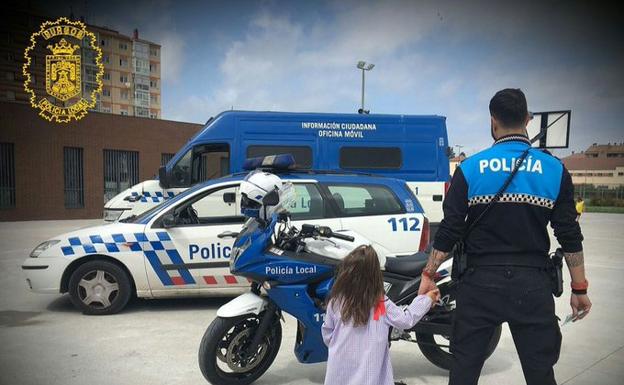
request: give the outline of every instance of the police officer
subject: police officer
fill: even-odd
[[[559,357],[561,337],[555,311],[551,280],[545,269],[550,248],[547,226],[549,221],[563,250],[571,277],[572,293],[570,302],[575,320],[584,318],[592,306],[587,294],[588,283],[585,277],[581,230],[577,221],[573,194],[574,190],[569,173],[558,159],[537,149],[530,149],[526,158],[503,195],[479,221],[468,235],[465,241],[468,268],[460,278],[456,300],[456,311],[451,350],[454,356],[449,385],[477,384],[490,341],[496,328],[504,322],[508,323],[519,356],[527,385],[556,385],[553,368]],[[469,226],[480,214],[505,182],[514,167],[514,163],[530,145],[526,130],[529,117],[525,96],[520,89],[505,89],[496,93],[489,103],[491,118],[491,134],[494,140],[493,146],[464,160],[454,173],[448,193],[443,204],[444,218],[435,237],[433,248],[423,275],[420,292],[425,292],[436,286],[431,277]]]

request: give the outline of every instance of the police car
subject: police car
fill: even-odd
[[[119,222],[82,229],[55,237],[38,245],[22,265],[30,290],[41,293],[69,293],[74,305],[86,314],[113,314],[123,309],[133,294],[143,298],[154,298],[211,295],[239,294],[250,286],[247,280],[230,274],[228,266],[233,239],[217,237],[221,233],[240,230],[244,218],[240,213],[239,185],[247,173],[240,173],[206,182],[189,189],[142,214]],[[298,226],[304,223],[325,225],[335,229],[349,229],[372,241],[376,249],[386,256],[401,256],[424,250],[429,241],[429,225],[422,208],[403,180],[365,175],[326,172],[282,170],[276,173],[284,180],[292,183],[296,192],[296,202],[290,207],[293,223]]]

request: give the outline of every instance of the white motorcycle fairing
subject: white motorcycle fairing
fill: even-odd
[[[362,245],[371,245],[375,250],[377,252],[381,268],[384,269],[386,258],[390,253],[387,249],[380,245],[371,241],[356,231],[348,230],[335,231],[339,234],[353,236],[355,241],[351,242],[335,238],[326,238],[320,237],[316,239],[306,239],[305,251],[325,256],[334,259],[342,260],[352,251],[356,248]]]
[[[251,313],[257,315],[265,309],[268,302],[265,298],[250,292],[240,295],[219,308],[217,311],[217,316],[223,318],[231,318]]]

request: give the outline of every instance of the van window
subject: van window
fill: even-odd
[[[192,148],[176,163],[172,170],[171,175],[171,179],[170,183],[171,187],[186,187],[190,186],[190,174],[192,154]]]
[[[401,149],[397,147],[342,147],[340,150],[340,167],[344,169],[400,169],[402,164],[402,156]]]
[[[205,146],[198,146],[194,147],[192,182],[194,184],[217,178],[229,174],[229,150],[227,145],[207,145]]]
[[[389,214],[399,214],[404,212],[402,205],[392,191],[383,186],[375,185],[328,185],[327,187],[342,216],[384,215]]]
[[[296,199],[294,203],[289,207],[289,211],[293,220],[307,220],[324,218],[325,216],[324,202],[318,188],[313,184],[294,184]]]
[[[247,158],[263,157],[268,155],[291,154],[295,160],[297,168],[308,169],[312,167],[313,161],[311,148],[307,146],[286,146],[264,145],[252,145],[247,148]]]
[[[189,187],[198,183],[221,177],[229,173],[229,146],[226,144],[212,144],[208,145],[199,145],[188,151],[174,166],[171,173],[171,179],[170,183],[171,187]]]

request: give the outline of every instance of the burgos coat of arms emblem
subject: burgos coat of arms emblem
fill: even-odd
[[[30,100],[33,107],[39,110],[39,115],[50,121],[66,123],[73,119],[78,120],[85,116],[88,110],[94,108],[97,102],[97,95],[101,92],[103,68],[101,61],[102,52],[97,44],[97,40],[94,34],[88,31],[82,22],[61,18],[54,22],[45,22],[41,25],[40,30],[32,35],[30,40],[31,44],[25,51],[26,62],[23,67],[25,79],[24,86],[26,91],[31,95]],[[45,51],[45,93],[35,87],[31,72],[39,62],[32,59],[36,54]],[[82,63],[85,57],[89,57],[96,72],[95,78],[97,86],[83,89],[82,82],[83,67]]]

